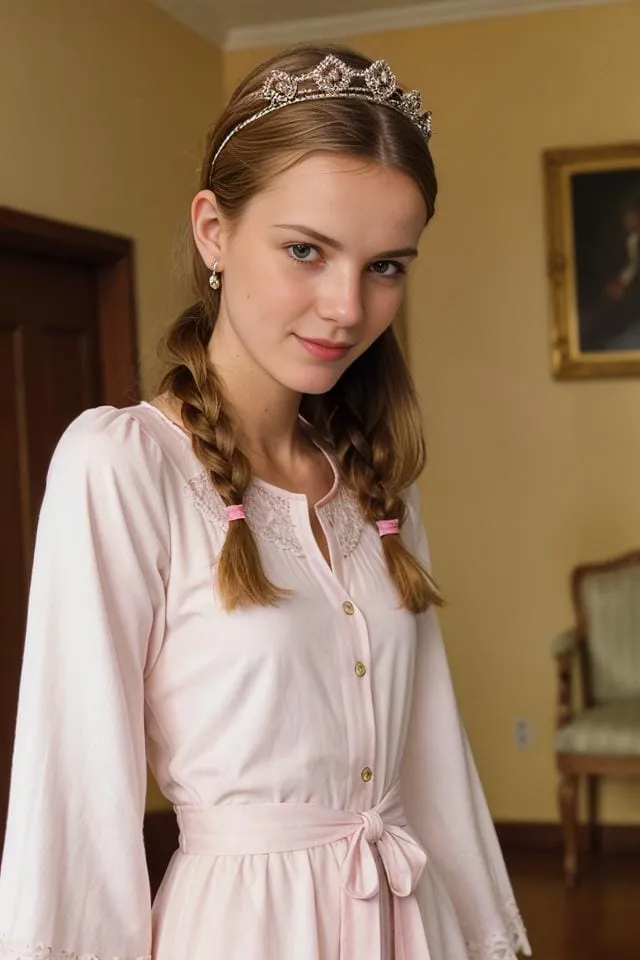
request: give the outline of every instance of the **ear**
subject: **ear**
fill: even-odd
[[[191,207],[191,219],[194,238],[196,246],[207,268],[211,270],[213,261],[217,261],[217,270],[223,269],[224,249],[224,227],[219,212],[216,198],[211,190],[202,190],[195,195]]]

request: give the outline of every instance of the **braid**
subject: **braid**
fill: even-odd
[[[252,473],[249,460],[236,445],[233,424],[225,409],[221,384],[207,357],[207,347],[213,328],[206,304],[200,303],[184,312],[169,331],[165,343],[171,365],[160,386],[160,392],[167,391],[181,402],[181,419],[191,435],[194,453],[209,473],[212,482],[226,506],[241,504],[251,481]],[[223,605],[229,611],[241,606],[274,604],[287,593],[272,584],[265,575],[255,539],[247,523],[231,522],[217,564],[217,582]]]
[[[425,452],[415,393],[409,372],[393,332],[390,328],[345,373],[330,393],[318,398],[306,398],[307,416],[316,426],[319,433],[331,441],[344,481],[357,493],[364,520],[373,524],[380,520],[397,518],[402,526],[407,517],[407,507],[402,494],[422,470],[425,462]],[[383,536],[382,542],[387,568],[404,606],[417,614],[432,605],[442,606],[442,595],[429,573],[398,536]]]

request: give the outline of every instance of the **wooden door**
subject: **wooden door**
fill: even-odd
[[[0,852],[3,844],[27,601],[35,533],[49,461],[63,429],[84,409],[105,402],[130,402],[134,389],[118,399],[108,377],[115,358],[105,359],[101,346],[108,342],[104,327],[113,311],[105,310],[105,289],[113,308],[113,284],[105,283],[105,266],[88,240],[96,241],[96,235],[55,224],[57,241],[65,234],[67,245],[49,239],[46,251],[31,232],[27,243],[15,233],[3,241],[0,221],[0,787]],[[51,224],[40,221],[41,232],[51,234]],[[33,218],[23,218],[22,223],[35,229]],[[81,245],[69,247],[70,235]],[[105,238],[106,247],[114,238]]]

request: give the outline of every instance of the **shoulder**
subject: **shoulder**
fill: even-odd
[[[120,409],[110,406],[101,406],[86,410],[70,423],[58,441],[50,463],[48,480],[63,479],[72,484],[74,478],[88,478],[105,481],[114,477],[146,477],[147,481],[152,480],[162,463],[162,451],[152,436],[147,432],[134,407]]]
[[[170,489],[172,473],[167,471],[167,460],[162,450],[129,408],[119,409],[107,405],[86,410],[70,423],[60,438],[50,461],[40,513],[39,527],[51,537],[82,537],[88,528],[102,545],[143,533],[151,549],[168,553],[170,533]]]
[[[422,527],[421,506],[421,497],[417,481],[414,481],[404,492],[402,496],[407,509],[405,520],[405,525],[415,536],[415,529]]]
[[[424,523],[422,517],[420,489],[416,480],[404,491],[403,498],[407,508],[407,512],[403,528],[403,539],[410,550],[430,569],[431,565],[430,551]]]
[[[418,482],[414,481],[408,488],[406,488],[402,496],[410,512],[415,515],[415,514],[420,515],[420,496]]]

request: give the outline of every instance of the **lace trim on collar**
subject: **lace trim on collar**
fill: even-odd
[[[301,558],[305,556],[305,551],[298,535],[289,497],[257,484],[252,484],[245,495],[244,504],[247,519],[252,531],[257,537]],[[325,504],[318,507],[318,511],[331,527],[343,557],[347,557],[358,547],[365,524],[356,495],[341,483],[334,497]],[[207,471],[203,471],[186,484],[185,491],[187,495],[204,516],[220,530],[226,532],[227,523],[223,501],[211,482]]]

